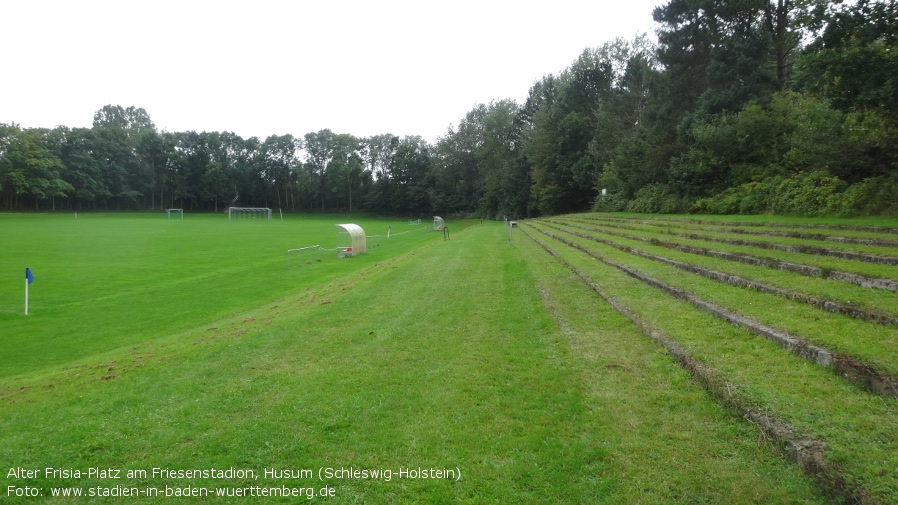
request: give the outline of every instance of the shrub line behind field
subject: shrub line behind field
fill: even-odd
[[[843,377],[863,389],[880,395],[898,397],[898,379],[888,374],[877,371],[870,365],[856,358],[840,353],[835,353],[824,347],[813,344],[802,338],[779,329],[762,324],[749,317],[743,316],[700,298],[684,290],[670,286],[649,276],[603,257],[581,246],[549,232],[537,228],[527,223],[530,227],[539,232],[586,254],[680,300],[686,301],[701,310],[717,317],[733,325],[745,328],[759,336],[777,344],[782,348],[802,358],[825,368],[831,368]]]
[[[674,358],[681,367],[688,371],[700,386],[715,400],[736,416],[743,418],[755,425],[788,457],[792,458],[803,472],[811,476],[829,494],[840,500],[851,502],[866,502],[865,497],[870,496],[865,490],[849,485],[842,470],[826,461],[823,452],[824,442],[798,434],[783,420],[770,414],[766,410],[738,392],[738,388],[732,388],[730,383],[702,362],[692,356],[675,342],[641,319],[626,307],[607,294],[576,267],[572,265],[541,241],[526,231],[526,227],[521,226],[521,231],[577,277],[613,309],[627,318],[646,336],[660,345]],[[530,225],[530,228],[575,248],[580,247]],[[618,265],[602,260],[612,266]]]
[[[829,257],[890,266],[898,266],[898,257],[886,256],[825,248],[816,246],[779,244],[770,242],[747,240],[740,240],[688,233],[678,233],[671,231],[662,231],[662,233],[689,239],[723,243],[734,245],[760,248],[795,253]],[[586,217],[587,220],[605,222],[606,226],[617,228],[634,230],[635,228],[617,224],[608,224],[605,219]]]
[[[682,270],[737,287],[742,287],[806,304],[827,312],[844,315],[860,320],[886,326],[898,326],[898,317],[888,314],[874,312],[844,305],[832,300],[823,299],[791,290],[783,289],[758,282],[736,275],[709,269],[655,255],[610,241],[583,234],[567,229],[550,226],[555,229],[589,240],[606,245],[643,258],[669,265]],[[543,222],[573,227],[591,231],[598,231],[568,223],[559,223],[548,219]]]
[[[591,228],[583,228],[592,231],[596,231],[610,235],[632,240],[636,240],[682,252],[717,258],[751,265],[778,269],[810,277],[816,277],[854,284],[865,288],[876,289],[898,292],[898,281],[880,278],[872,278],[861,274],[827,269],[770,258],[759,257],[743,254],[737,254],[720,251],[716,251],[669,242],[661,241],[655,238],[649,238]],[[621,226],[606,225],[618,228],[625,228]],[[634,229],[628,227],[624,229]]]

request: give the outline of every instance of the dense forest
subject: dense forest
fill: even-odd
[[[159,132],[144,108],[108,105],[97,111],[91,128],[22,128],[16,124],[0,124],[0,210],[154,210],[170,208],[218,212],[231,205],[260,206],[310,212],[369,212],[398,215],[430,215],[519,218],[589,210],[649,212],[764,213],[852,216],[898,214],[898,7],[895,0],[672,0],[654,10],[657,42],[643,36],[586,49],[561,73],[536,79],[524,104],[505,99],[477,105],[432,145],[418,136],[379,135],[366,138],[329,131],[245,139],[231,132]]]

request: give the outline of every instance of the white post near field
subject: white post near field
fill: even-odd
[[[30,269],[26,266],[25,273],[25,312],[24,312],[27,317],[28,313],[28,307],[29,289],[29,285],[34,279],[33,275],[31,274]]]

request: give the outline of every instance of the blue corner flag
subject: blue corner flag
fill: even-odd
[[[30,268],[26,267],[25,270],[25,277],[30,285],[34,280],[34,277],[31,271],[30,272]]]

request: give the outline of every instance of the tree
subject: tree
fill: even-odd
[[[202,177],[203,185],[203,194],[205,198],[213,201],[215,213],[219,211],[218,204],[220,198],[227,198],[228,187],[229,187],[227,175],[219,162],[211,161],[207,167]]]
[[[327,176],[331,189],[331,194],[336,197],[338,202],[345,202],[349,212],[353,212],[353,193],[357,195],[363,180],[364,166],[362,158],[362,142],[357,138],[348,134],[339,134],[334,136],[330,160],[327,165]]]
[[[123,204],[132,208],[137,208],[142,204],[144,195],[152,193],[153,165],[158,158],[152,153],[153,147],[158,147],[158,142],[144,138],[155,133],[155,127],[146,111],[141,108],[106,105],[94,114],[93,129],[96,134],[97,157],[101,164],[108,189],[116,201],[116,207],[120,209]],[[144,147],[144,153],[139,149]]]
[[[35,210],[39,209],[40,201],[66,196],[74,188],[60,176],[65,167],[56,155],[48,148],[47,139],[48,129],[32,129],[20,130],[17,125],[9,126],[3,125],[0,129],[0,143],[2,150],[0,157],[0,185],[7,197],[6,208],[11,209],[19,208],[23,200],[29,198],[33,201]]]
[[[589,151],[604,173],[613,163],[624,163],[621,157],[635,155],[632,147],[641,143],[632,141],[637,136],[646,136],[652,79],[657,79],[657,63],[654,57],[654,48],[645,36],[640,36],[629,42],[618,39],[605,46],[614,69],[614,85],[597,105],[594,135],[589,144]],[[632,196],[641,186],[657,181],[657,174],[660,170],[656,163],[647,163],[650,159],[640,155],[637,163],[629,164],[625,174],[613,172],[600,183],[600,188],[607,189],[609,184],[614,184],[619,194],[622,187],[618,182],[608,180],[611,175],[624,175],[629,181],[625,195]]]
[[[406,136],[400,141],[390,167],[390,179],[394,185],[393,202],[392,211],[396,213],[408,212],[414,214],[426,213],[431,210],[429,198],[429,189],[431,185],[430,175],[432,168],[432,162],[429,145],[419,136]]]
[[[296,152],[301,148],[301,141],[288,134],[282,136],[270,135],[261,146],[262,167],[263,169],[261,175],[267,186],[274,188],[279,208],[289,207],[289,192],[295,179],[295,171],[299,163]]]
[[[626,61],[621,59],[620,41],[595,49],[585,50],[570,68],[566,69],[559,78],[545,78],[531,89],[531,95],[524,109],[531,119],[531,126],[523,137],[523,151],[532,167],[533,195],[540,211],[547,214],[581,211],[589,207],[595,198],[597,181],[602,169],[602,161],[597,155],[604,152],[595,142],[602,111],[614,98],[616,85],[620,82],[626,67]]]
[[[482,138],[477,158],[478,168],[484,187],[478,206],[478,210],[481,216],[496,218],[505,217],[515,218],[527,216],[531,180],[529,176],[529,169],[521,149],[521,129],[524,125],[520,120],[520,108],[514,101],[508,100],[492,101],[486,108],[481,133]]]
[[[313,133],[307,133],[304,137],[304,148],[306,155],[306,160],[304,164],[305,178],[309,185],[311,196],[309,203],[311,211],[316,197],[320,200],[320,210],[325,211],[326,184],[326,168],[332,156],[334,147],[334,134],[329,128]]]
[[[788,52],[788,29],[780,24],[785,6],[778,13],[767,0],[746,0],[738,2],[723,0],[671,0],[668,4],[655,8],[653,15],[655,21],[660,24],[658,59],[665,68],[667,99],[678,105],[671,111],[674,122],[684,117],[687,121],[683,126],[688,129],[689,118],[702,118],[721,113],[733,113],[751,100],[762,101],[777,89],[772,42],[774,33],[781,31],[783,58]],[[785,72],[788,62],[783,59],[780,70]]]
[[[784,91],[788,87],[796,57],[796,51],[799,47],[811,12],[819,5],[829,0],[777,0],[768,3],[764,11],[764,25],[770,37],[772,44],[771,53],[776,71],[777,91]]]
[[[483,142],[483,118],[486,113],[486,106],[479,104],[468,112],[456,128],[450,127],[445,135],[440,137],[435,148],[435,162],[434,179],[430,191],[430,201],[434,212],[445,214],[461,213],[470,214],[476,210],[483,192],[482,174],[478,167],[478,158]]]
[[[80,128],[57,127],[50,132],[49,139],[52,149],[65,167],[62,177],[74,188],[69,195],[69,208],[83,209],[86,204],[91,208],[95,208],[98,199],[108,199],[111,195],[102,176],[101,164],[96,155],[96,134],[92,129]]]
[[[382,134],[367,138],[362,141],[366,170],[370,175],[371,179],[367,200],[367,205],[370,210],[381,212],[389,212],[391,208],[391,183],[389,169],[401,138],[391,134]]]
[[[800,60],[800,82],[809,91],[830,99],[836,107],[844,111],[861,112],[867,110],[875,110],[894,124],[898,123],[898,82],[895,78],[898,73],[898,2],[894,0],[858,0],[852,4],[832,4],[829,9],[817,8],[812,26],[819,28],[819,35],[805,49]]]

